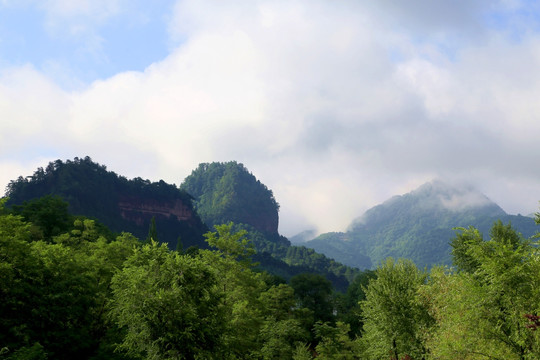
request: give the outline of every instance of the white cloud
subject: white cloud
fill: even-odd
[[[502,30],[485,27],[479,19],[489,5],[460,2],[450,19],[422,17],[421,1],[411,3],[409,10],[397,4],[386,14],[386,1],[374,8],[371,2],[219,2],[183,1],[176,5],[170,26],[171,35],[184,41],[164,59],[139,72],[123,72],[76,91],[63,90],[30,66],[5,69],[0,79],[0,116],[8,121],[1,121],[0,172],[4,183],[21,175],[30,175],[29,167],[45,151],[50,160],[88,155],[120,174],[179,183],[201,162],[239,160],[273,191],[281,207],[281,231],[288,235],[314,225],[325,231],[342,230],[366,209],[437,176],[465,179],[472,182],[503,207],[531,213],[540,198],[540,171],[534,166],[535,154],[540,153],[538,110],[540,79],[535,71],[540,65],[538,35],[531,31],[517,42]],[[93,3],[81,2],[79,8],[57,1],[58,13],[70,21],[79,15],[111,16],[122,11],[120,2],[100,10]],[[471,36],[479,27],[483,34],[472,41],[458,41]],[[437,39],[422,36],[428,29],[436,29]],[[444,10],[446,5],[438,1],[428,6]],[[451,43],[452,51],[445,49],[446,41]],[[22,158],[13,149],[25,154]]]

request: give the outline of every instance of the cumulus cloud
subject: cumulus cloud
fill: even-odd
[[[3,68],[0,78],[0,117],[8,120],[0,122],[0,181],[4,184],[20,175],[31,175],[39,158],[64,159],[88,155],[120,174],[179,183],[201,162],[239,160],[273,191],[281,205],[280,230],[287,236],[315,226],[321,231],[343,231],[351,220],[368,208],[436,177],[463,179],[475,184],[508,212],[533,212],[540,197],[540,172],[535,165],[535,154],[540,154],[538,110],[540,51],[540,35],[532,28],[517,39],[509,35],[507,23],[494,25],[485,21],[490,12],[509,8],[505,3],[458,1],[449,7],[448,2],[418,0],[403,5],[389,1],[373,2],[276,1],[230,2],[178,1],[170,17],[170,38],[182,44],[143,71],[120,72],[114,76],[95,81],[78,90],[66,90],[32,66]],[[82,13],[105,18],[122,13],[124,2],[115,2],[101,10],[82,0],[77,8],[58,0],[51,9],[70,20]]]

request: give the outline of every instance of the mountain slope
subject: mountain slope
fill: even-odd
[[[486,235],[495,221],[499,219],[506,223],[510,222],[528,238],[536,232],[534,220],[528,217],[509,215],[484,195],[469,187],[454,187],[439,181],[432,181],[405,195],[393,197],[382,204],[369,209],[364,215],[354,221],[345,233],[334,233],[324,234],[304,244],[345,264],[362,268],[367,267],[364,256],[368,255],[372,264],[376,265],[389,256],[396,258],[402,257],[411,259],[420,267],[438,264],[451,264],[449,240],[455,235],[455,227],[475,226]]]

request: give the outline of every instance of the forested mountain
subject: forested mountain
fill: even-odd
[[[48,164],[45,169],[39,168],[30,176],[11,181],[7,188],[6,196],[10,199],[7,205],[20,205],[24,202],[47,195],[58,195],[69,204],[69,212],[76,215],[82,215],[98,219],[114,232],[129,232],[141,239],[146,239],[151,223],[154,218],[157,239],[168,243],[171,248],[176,248],[179,238],[184,248],[191,246],[205,246],[203,235],[208,229],[194,210],[191,195],[163,181],[153,182],[137,178],[131,180],[107,170],[106,166],[93,162],[90,157],[64,161],[57,160]]]
[[[319,273],[330,280],[337,289],[344,291],[358,271],[346,266],[304,247],[291,247],[290,242],[277,231],[279,206],[270,190],[258,180],[241,164],[235,162],[202,164],[187,177],[180,189],[163,181],[153,182],[139,178],[129,180],[86,158],[63,161],[59,160],[49,163],[45,169],[39,168],[32,176],[19,178],[9,183],[6,194],[9,199],[8,206],[20,206],[25,202],[48,195],[57,195],[69,204],[69,213],[97,219],[114,232],[129,232],[142,240],[151,237],[168,244],[171,249],[204,248],[208,247],[202,235],[218,224],[233,222],[235,230],[246,230],[257,251],[253,259],[259,262],[261,267],[288,280],[295,275],[307,272]],[[203,219],[198,216],[200,211]]]
[[[449,240],[456,234],[453,228],[473,226],[477,228],[486,236],[493,223],[500,219],[505,223],[509,223],[526,237],[532,236],[537,230],[533,219],[519,215],[509,215],[496,204],[479,192],[467,186],[457,187],[451,186],[441,181],[432,181],[405,195],[393,197],[382,204],[370,209],[352,223],[346,232],[327,233],[305,243],[306,246],[348,265],[363,268],[378,264],[388,257],[411,259],[420,267],[438,264],[450,264],[451,258]]]
[[[232,161],[225,163],[214,162],[200,164],[182,183],[180,188],[193,196],[196,209],[203,220],[209,227],[229,222],[240,223],[250,225],[256,230],[266,233],[277,234],[278,230],[278,217],[279,205],[275,199],[272,192],[241,164]]]

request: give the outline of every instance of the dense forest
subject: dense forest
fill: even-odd
[[[67,204],[57,197],[50,196],[7,209],[3,199],[0,208],[0,318],[0,359],[386,359],[537,359],[540,355],[539,318],[540,280],[540,254],[535,239],[525,239],[509,225],[496,221],[487,240],[473,227],[460,229],[451,241],[454,267],[434,267],[428,272],[417,268],[412,261],[388,259],[375,270],[359,273],[345,294],[335,293],[330,282],[321,275],[306,273],[295,276],[288,282],[255,268],[251,259],[255,250],[245,230],[234,231],[233,223],[215,226],[216,231],[204,234],[209,249],[173,250],[152,240],[141,241],[128,233],[115,234],[95,220],[69,214]]]
[[[235,223],[249,224],[260,232],[277,234],[278,230],[278,215],[279,205],[275,199],[272,192],[242,165],[234,161],[225,163],[202,163],[181,183],[180,189],[194,197],[195,206],[203,221],[210,227],[231,221]]]

